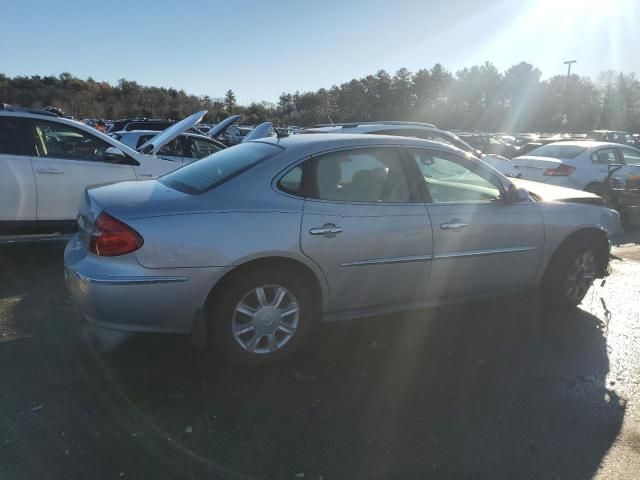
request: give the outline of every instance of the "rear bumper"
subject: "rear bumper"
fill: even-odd
[[[85,320],[92,326],[115,331],[137,333],[190,333],[199,311],[203,306],[212,287],[227,269],[219,267],[162,270],[145,268],[139,265],[133,255],[107,259],[88,254],[76,235],[65,248],[65,280],[72,300]]]

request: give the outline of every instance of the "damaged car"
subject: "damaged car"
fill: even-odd
[[[205,346],[235,362],[253,365],[278,359],[301,347],[319,322],[389,313],[538,289],[546,306],[571,309],[580,303],[596,278],[608,274],[609,236],[621,232],[619,214],[600,205],[600,198],[593,194],[507,178],[478,159],[444,143],[411,138],[374,135],[309,134],[253,140],[219,152],[159,178],[140,182],[127,182],[87,189],[78,214],[79,231],[66,246],[64,261],[68,290],[96,339],[114,345],[135,333],[169,333],[190,335],[196,344]]]

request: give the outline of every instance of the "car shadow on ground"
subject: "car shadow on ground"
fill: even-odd
[[[196,350],[182,337],[136,337],[110,355],[100,355],[82,334],[82,324],[61,289],[61,260],[29,249],[23,251],[35,273],[23,273],[0,285],[0,298],[21,298],[7,315],[19,334],[11,341],[0,342],[1,379],[0,426],[6,432],[3,479],[28,472],[39,478],[112,478],[121,472],[130,478],[294,478],[303,472],[305,478],[591,478],[621,428],[626,406],[605,383],[609,367],[604,325],[598,318],[581,310],[566,314],[546,314],[533,296],[517,296],[471,304],[320,326],[303,352],[276,366],[249,369],[234,368]],[[4,259],[3,267],[20,262]]]

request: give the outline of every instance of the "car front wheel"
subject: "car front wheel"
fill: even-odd
[[[543,302],[548,306],[562,309],[571,308],[580,304],[595,280],[597,272],[597,261],[594,249],[587,244],[576,242],[566,246],[555,255],[550,266],[543,279],[542,288]]]

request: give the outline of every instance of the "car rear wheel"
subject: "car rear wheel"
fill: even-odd
[[[573,308],[580,304],[593,284],[597,274],[597,266],[596,253],[593,247],[584,242],[573,242],[568,244],[555,254],[542,282],[542,299],[544,304],[550,307],[561,309]]]
[[[264,272],[258,271],[240,275],[232,280],[213,298],[208,312],[210,345],[214,352],[222,354],[234,363],[246,365],[268,363],[293,353],[308,337],[316,317],[313,299],[310,290],[305,288],[303,280],[293,272]]]

